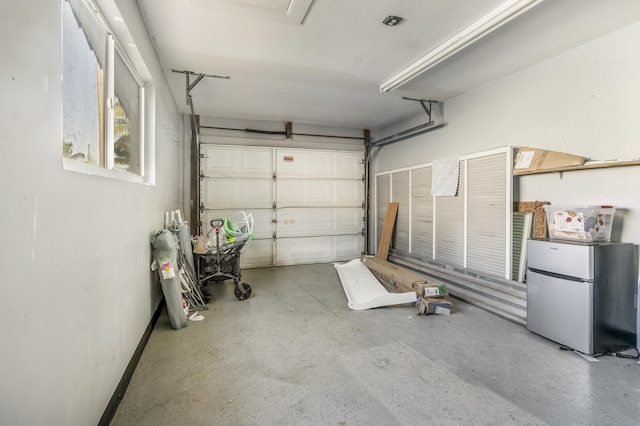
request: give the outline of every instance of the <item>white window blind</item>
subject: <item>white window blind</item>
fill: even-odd
[[[411,216],[410,189],[409,185],[410,173],[408,170],[403,170],[391,174],[391,201],[400,203],[398,209],[392,240],[392,248],[403,253],[410,253],[410,222]]]
[[[460,166],[458,192],[456,196],[431,196],[432,168],[430,163],[413,167],[383,172],[376,175],[376,229],[378,242],[387,206],[390,201],[398,201],[399,207],[392,243],[393,256],[419,259],[426,264],[431,263],[448,268],[464,270],[485,276],[495,276],[506,279],[511,279],[512,244],[511,239],[511,147],[505,147],[488,151],[460,156]]]
[[[383,174],[376,176],[376,213],[375,211],[376,219],[376,248],[378,247],[382,232],[386,212],[389,202],[391,202],[391,174]]]
[[[506,224],[512,212],[504,207],[510,205],[510,199],[507,195],[507,189],[508,183],[505,178],[505,153],[496,154],[467,159],[467,166],[467,263],[466,267],[470,270],[487,275],[497,275],[508,279],[510,275],[511,255],[510,236]]]
[[[416,256],[426,259],[433,259],[433,227],[434,198],[431,194],[431,186],[432,172],[431,167],[421,167],[411,170],[411,253]]]

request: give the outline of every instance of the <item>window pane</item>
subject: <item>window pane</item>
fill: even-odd
[[[64,1],[63,6],[63,156],[96,165],[103,165],[103,110],[103,69],[106,41],[105,35],[98,26],[91,12],[80,1],[73,11],[69,1]]]
[[[120,54],[116,52],[115,73],[115,99],[114,122],[114,168],[136,174],[140,174],[141,167],[140,144],[140,87],[126,66]]]

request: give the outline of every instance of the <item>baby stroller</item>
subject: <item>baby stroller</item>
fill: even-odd
[[[204,240],[204,246],[208,253],[197,255],[197,272],[200,284],[205,284],[208,280],[221,281],[233,278],[235,285],[234,294],[238,300],[244,300],[250,297],[252,291],[250,285],[242,281],[240,263],[242,253],[254,237],[252,233],[253,223],[253,218],[251,214],[248,215],[241,211],[232,217],[227,219],[217,218],[210,221],[211,229]]]

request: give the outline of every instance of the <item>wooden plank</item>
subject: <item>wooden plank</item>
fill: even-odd
[[[408,292],[415,291],[420,289],[420,284],[430,287],[444,286],[443,282],[437,281],[402,267],[376,257],[368,256],[361,256],[361,262],[371,270],[378,279],[382,278],[383,282],[390,283],[396,287],[401,292]],[[445,293],[438,296],[434,295],[428,297],[443,297],[447,295],[446,289]],[[418,294],[420,297],[424,294]]]
[[[391,202],[388,206],[386,213],[382,231],[382,233],[376,257],[380,259],[386,260],[388,257],[389,249],[391,244],[391,240],[397,214],[399,203],[395,202]]]

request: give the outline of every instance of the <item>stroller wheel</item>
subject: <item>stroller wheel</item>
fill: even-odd
[[[212,295],[209,289],[205,287],[201,287],[200,290],[204,300],[205,304],[209,303],[211,301],[212,297]]]
[[[238,300],[244,300],[250,297],[251,293],[251,288],[248,283],[241,282],[235,287],[234,292],[235,295]],[[245,291],[244,293],[240,290],[239,286],[243,287]]]

